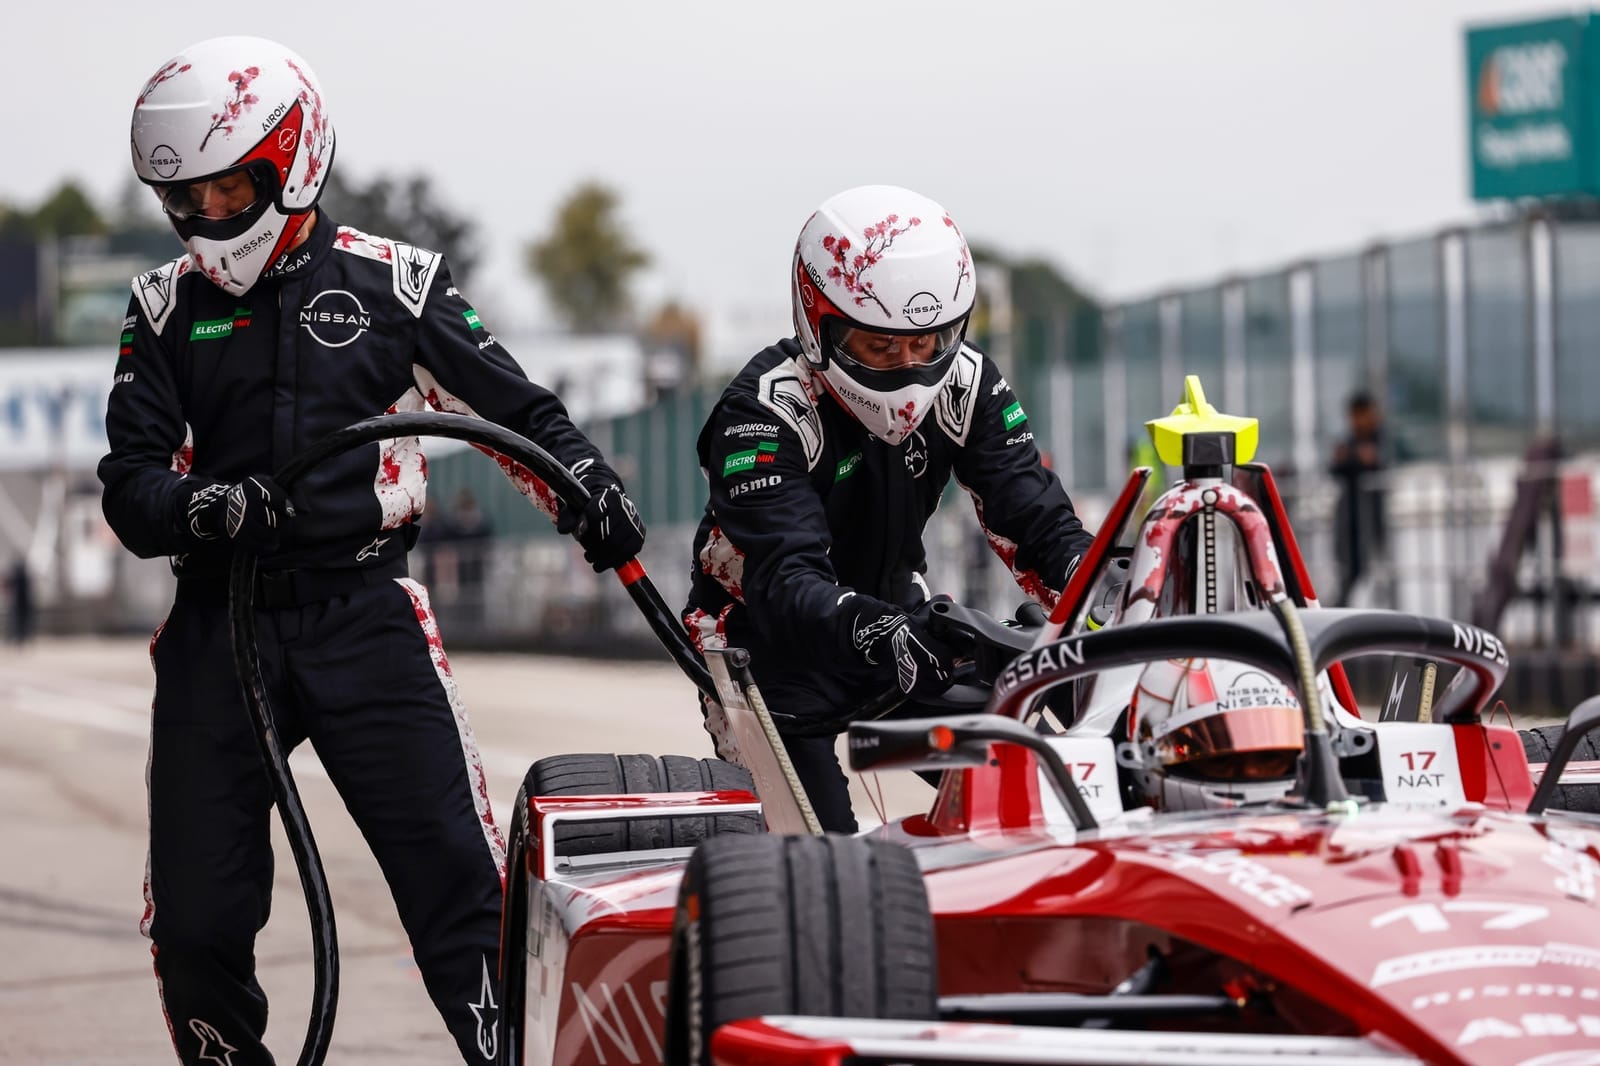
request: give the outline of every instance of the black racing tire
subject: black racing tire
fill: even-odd
[[[679,756],[618,755],[586,753],[549,756],[536,761],[525,776],[524,789],[527,796],[619,795],[629,794],[738,790],[756,792],[748,770],[720,759]],[[572,823],[556,826],[555,852],[559,857],[694,846],[718,834],[759,834],[765,830],[758,813],[747,813],[709,817],[641,819]]]
[[[524,1024],[527,982],[527,935],[530,907],[530,879],[527,858],[529,831],[528,782],[526,777],[514,804],[506,842],[505,891],[501,919],[498,983],[501,1006],[495,1024],[495,1045],[492,1061],[497,1066],[523,1063],[525,1056]]]
[[[499,980],[502,1007],[496,1029],[496,1063],[522,1063],[524,1056],[524,1035],[521,1024],[525,1012],[527,979],[525,938],[529,920],[530,892],[527,851],[530,840],[528,801],[532,796],[617,795],[636,793],[741,790],[755,792],[747,770],[718,759],[668,756],[573,754],[546,757],[535,762],[526,774],[515,803],[507,844],[506,893],[502,916]],[[577,855],[695,845],[717,834],[748,834],[765,832],[760,816],[752,813],[702,818],[687,818],[577,823],[556,827],[556,855]]]
[[[1547,809],[1600,814],[1600,785],[1558,785]],[[1547,763],[1564,729],[1562,723],[1525,730],[1518,730],[1529,763]],[[1580,740],[1572,757],[1572,761],[1600,761],[1600,736],[1592,732]]]
[[[768,836],[715,838],[693,852],[685,872],[674,921],[664,1060],[667,1066],[710,1066],[710,1035],[727,1022],[763,1015],[805,1015],[930,1021],[937,1017],[937,969],[933,922],[921,873],[908,849],[885,841],[833,835],[817,837]]]

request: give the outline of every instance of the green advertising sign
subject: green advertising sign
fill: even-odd
[[[1585,60],[1585,45],[1590,43],[1591,18],[1586,14],[1530,22],[1472,28],[1466,34],[1472,193],[1475,199],[1558,196],[1597,192],[1594,124],[1599,110]]]

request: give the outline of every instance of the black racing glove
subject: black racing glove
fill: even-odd
[[[856,596],[861,601],[852,628],[852,644],[870,666],[894,665],[896,684],[903,693],[913,697],[937,695],[949,686],[955,657],[951,648],[931,633],[926,622],[926,604],[910,614],[895,606],[865,596]]]
[[[584,549],[585,558],[597,573],[619,567],[636,557],[644,545],[645,527],[633,503],[618,485],[610,483],[593,485],[588,501],[581,510],[562,506],[557,521],[557,531],[562,534],[574,534]]]
[[[287,493],[266,475],[252,475],[235,484],[215,483],[196,488],[188,499],[186,514],[189,531],[202,542],[224,538],[259,554],[271,551],[277,547],[282,532],[289,520],[295,517],[295,508]]]

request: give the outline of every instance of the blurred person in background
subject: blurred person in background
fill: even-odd
[[[484,612],[485,578],[493,534],[493,525],[470,488],[464,487],[457,492],[448,509],[430,502],[419,548],[435,582],[450,588],[458,605],[474,619],[480,618]]]
[[[803,227],[794,254],[790,284],[796,335],[758,353],[725,390],[698,436],[698,458],[709,480],[709,500],[693,544],[692,583],[683,621],[701,650],[734,646],[750,650],[754,675],[824,829],[850,833],[856,826],[834,741],[865,703],[895,687],[913,702],[943,692],[954,668],[952,652],[929,630],[923,531],[952,475],[970,495],[989,543],[1025,591],[1049,610],[1064,587],[1078,556],[1091,542],[1059,480],[1044,464],[1020,402],[992,360],[963,341],[975,294],[972,259],[960,230],[941,206],[915,192],[891,186],[865,186],[825,201]],[[721,708],[706,704],[705,724],[723,758],[740,760]]]
[[[489,808],[483,771],[424,587],[406,575],[426,494],[425,460],[415,437],[368,444],[322,464],[287,493],[269,474],[332,431],[385,412],[437,409],[481,416],[532,438],[577,473],[593,495],[581,513],[561,507],[547,487],[524,472],[518,486],[579,538],[595,570],[615,567],[638,554],[644,531],[616,476],[552,393],[529,382],[460,293],[439,253],[342,227],[316,209],[334,157],[334,131],[318,80],[302,58],[271,40],[226,36],[194,45],[158,69],[140,91],[130,127],[134,171],[157,195],[187,254],[135,278],[106,418],[110,450],[99,466],[105,515],[124,545],[141,557],[169,555],[178,578],[174,607],[150,646],[156,681],[148,774],[150,838],[142,931],[151,937],[161,1003],[181,1062],[266,1063],[267,1000],[255,976],[254,939],[268,918],[273,865],[268,828],[272,796],[234,668],[226,607],[229,560],[238,549],[256,554],[260,570],[253,596],[263,679],[286,752],[308,737],[384,871],[426,987],[466,1062],[493,1060],[504,845]]]
[[[14,559],[7,573],[6,588],[9,609],[8,632],[11,642],[19,646],[25,644],[32,638],[36,624],[36,609],[33,592],[33,578],[25,557],[19,553]]]
[[[1348,434],[1336,443],[1328,471],[1338,484],[1334,531],[1335,551],[1339,569],[1339,586],[1331,606],[1347,606],[1358,582],[1371,571],[1374,562],[1383,556],[1387,540],[1386,477],[1390,457],[1381,412],[1372,394],[1362,389],[1351,395],[1346,404]]]
[[[472,489],[463,487],[457,493],[454,499],[449,525],[451,539],[459,546],[458,577],[465,597],[481,604],[489,543],[493,535],[493,526],[487,515],[481,508]]]

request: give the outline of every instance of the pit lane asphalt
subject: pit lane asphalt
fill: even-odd
[[[0,648],[0,1062],[42,1066],[170,1066],[174,1059],[156,994],[148,942],[139,934],[146,845],[145,769],[153,676],[144,639],[43,640],[22,648]],[[615,751],[710,755],[689,682],[669,662],[624,662],[460,653],[449,657],[484,758],[496,820],[504,827],[525,770],[539,756],[568,752]],[[381,874],[314,756],[304,744],[290,760],[326,867],[338,921],[342,976],[331,1062],[417,1064],[459,1061],[421,983]],[[275,821],[276,878],[272,920],[258,941],[258,973],[272,1004],[267,1038],[280,1062],[292,1062],[301,1045],[311,992],[310,934],[294,863]],[[932,792],[907,773],[879,779],[891,817],[924,808]],[[852,775],[853,800],[864,825],[875,818],[860,781]]]

